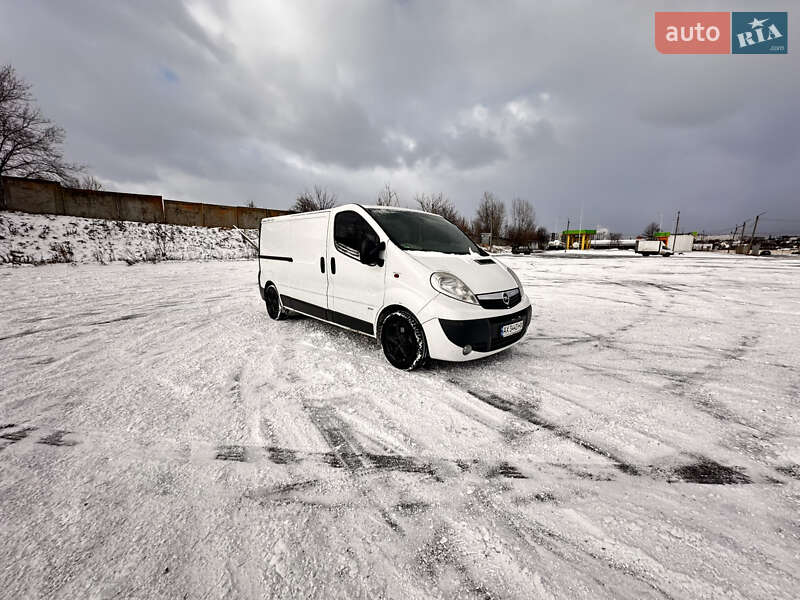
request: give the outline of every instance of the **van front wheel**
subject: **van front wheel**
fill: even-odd
[[[280,320],[284,318],[286,313],[281,303],[277,289],[274,284],[269,284],[265,291],[265,301],[268,314],[273,320]]]
[[[394,367],[405,370],[413,370],[424,364],[428,357],[427,345],[422,327],[410,312],[403,310],[398,310],[391,313],[384,318],[380,328],[380,341],[386,358]]]

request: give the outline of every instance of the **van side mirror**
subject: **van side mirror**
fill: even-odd
[[[364,238],[361,243],[360,254],[360,263],[371,266],[383,266],[384,262],[382,258],[379,257],[380,252],[386,249],[385,242],[376,243],[375,241],[367,238]]]

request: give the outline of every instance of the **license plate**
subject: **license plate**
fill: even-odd
[[[522,331],[524,325],[523,321],[519,321],[512,323],[501,326],[500,335],[503,338],[513,335]]]

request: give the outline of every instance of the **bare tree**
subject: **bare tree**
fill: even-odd
[[[452,201],[441,193],[435,194],[416,194],[415,200],[421,210],[438,215],[450,220],[458,214]]]
[[[399,206],[399,199],[397,193],[391,188],[390,183],[386,183],[384,189],[380,191],[377,197],[376,204],[379,206]]]
[[[10,65],[0,66],[0,175],[9,175],[22,177],[47,179],[73,185],[85,168],[81,165],[66,162],[61,149],[66,135],[64,130],[45,117],[35,104],[35,100],[30,91],[31,86],[20,77]]]
[[[536,229],[534,234],[533,241],[537,244],[539,249],[545,249],[550,239],[550,235],[546,227],[541,226]]]
[[[416,194],[415,200],[421,210],[441,216],[458,227],[463,232],[468,235],[471,234],[469,222],[458,212],[451,200],[440,192],[436,194]]]
[[[305,191],[299,195],[298,195],[292,209],[297,212],[309,212],[318,210],[313,196],[309,191]]]
[[[332,208],[336,205],[336,194],[328,191],[327,188],[323,188],[315,185],[313,192],[305,191],[297,197],[292,209],[297,212],[307,212],[319,210],[324,210]]]
[[[102,183],[93,176],[91,175],[85,175],[80,178],[75,177],[62,182],[63,186],[77,189],[97,191],[101,191],[104,189]]]
[[[474,227],[476,234],[487,232],[491,232],[493,240],[498,237],[503,229],[506,211],[504,203],[496,199],[492,193],[487,191],[484,194],[478,206],[476,216],[474,220]]]
[[[617,242],[621,240],[622,236],[622,234],[617,232],[612,232],[609,237],[611,241],[613,241]]]
[[[650,222],[645,228],[642,235],[648,238],[653,238],[656,232],[659,232],[660,229],[658,223],[654,222]]]
[[[507,236],[513,245],[523,245],[528,244],[534,240],[536,233],[535,212],[533,206],[530,201],[519,198],[513,198],[511,206],[511,221],[508,226]]]

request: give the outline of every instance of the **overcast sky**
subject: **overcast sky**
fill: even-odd
[[[671,229],[677,209],[686,228],[722,232],[766,209],[764,230],[800,229],[800,36],[800,9],[789,12],[789,55],[660,56],[653,44],[653,2],[437,2],[433,1],[207,2],[0,2],[0,63],[11,63],[30,84],[44,112],[68,130],[67,157],[87,164],[108,189],[159,194],[170,199],[289,208],[298,192],[317,184],[336,192],[340,202],[371,203],[387,181],[397,190],[401,203],[411,205],[416,192],[445,192],[470,219],[484,189],[507,202],[517,196],[533,201],[539,221],[550,229],[570,223],[635,234],[662,214],[664,229]],[[774,2],[662,2],[668,10],[776,10]]]

